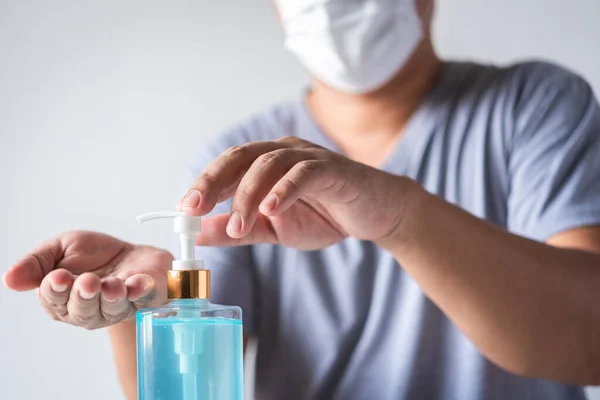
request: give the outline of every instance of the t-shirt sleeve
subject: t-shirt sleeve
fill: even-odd
[[[253,336],[256,332],[256,323],[259,311],[255,300],[257,295],[255,266],[253,261],[251,246],[225,247],[206,247],[196,246],[196,258],[205,260],[205,267],[211,271],[211,302],[216,304],[233,305],[242,307],[244,336]],[[246,140],[234,131],[218,136],[210,142],[203,145],[203,150],[196,156],[194,161],[188,169],[185,181],[185,192],[206,166],[225,150],[235,144],[242,144]],[[231,199],[218,204],[208,216],[230,212]],[[229,143],[239,138],[240,143]]]
[[[519,102],[515,110],[515,127],[509,161],[510,186],[508,204],[508,228],[513,232],[542,242],[560,232],[579,227],[600,224],[600,108],[591,88],[583,79],[567,71],[554,67],[547,66],[533,71],[534,75],[524,83]]]

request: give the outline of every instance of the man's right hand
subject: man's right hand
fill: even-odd
[[[74,231],[59,236],[46,242],[39,246],[9,269],[4,276],[5,285],[10,289],[17,291],[37,290],[40,302],[51,318],[88,329],[102,328],[134,317],[136,309],[157,306],[166,302],[166,272],[171,266],[172,257],[167,251],[145,246],[136,246],[100,233],[83,231]]]

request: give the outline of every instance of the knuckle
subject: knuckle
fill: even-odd
[[[302,174],[310,174],[315,172],[322,168],[322,164],[320,161],[314,160],[306,160],[298,163],[299,172]]]
[[[304,139],[298,138],[297,139],[297,146],[303,148],[303,149],[307,149],[314,148],[316,145]]]
[[[255,185],[247,184],[249,185],[240,186],[236,194],[236,200],[241,200],[245,201],[247,199],[253,197],[257,190],[257,188]]]
[[[231,147],[224,153],[228,156],[233,157],[242,157],[246,155],[248,151],[248,149],[247,145],[236,145]]]
[[[103,312],[102,315],[105,321],[110,324],[115,324],[124,320],[129,316],[129,310],[125,310],[117,313],[112,314],[114,313]]]
[[[282,142],[294,142],[300,140],[302,140],[297,137],[292,135],[287,135],[282,137],[278,139],[277,140],[277,141]]]
[[[64,303],[59,303],[57,299],[50,297],[49,297],[40,291],[38,291],[38,299],[41,304],[46,308],[50,310],[61,310],[65,308],[66,307]]]
[[[200,191],[204,195],[210,192],[215,191],[222,191],[221,179],[220,170],[216,167],[209,167],[204,170],[196,181],[192,188]]]
[[[304,139],[300,138],[296,136],[286,136],[282,138],[281,137],[280,142],[281,142],[291,146],[295,148],[304,149],[309,149],[313,148],[318,149],[323,149],[323,148],[315,144]]]
[[[79,326],[89,331],[92,331],[97,329],[101,327],[96,325],[88,324],[90,325],[85,325]]]
[[[97,319],[97,315],[71,315],[72,318],[75,323],[79,326],[86,328],[89,326],[93,326],[93,322]]]
[[[285,149],[276,150],[262,155],[257,160],[260,164],[262,168],[268,168],[273,166],[279,163],[285,159],[289,154],[289,150]]]
[[[276,154],[275,155],[272,151],[271,153],[267,153],[260,156],[257,161],[260,163],[263,168],[268,167],[276,163],[279,159]]]
[[[42,308],[51,319],[57,321],[62,321],[67,315],[68,317],[68,312],[66,308],[66,306],[62,305],[58,307],[52,307],[46,303],[42,303]]]
[[[65,305],[60,303],[54,302],[56,301],[50,301],[52,302],[47,302],[48,307],[54,310],[60,310],[65,308]]]
[[[337,154],[327,149],[317,146],[313,151],[316,158],[320,160],[332,160]]]
[[[299,186],[297,182],[294,181],[294,180],[287,177],[282,178],[282,179],[284,187],[284,191],[288,193],[295,192],[299,190]]]
[[[51,312],[47,312],[48,316],[49,314],[50,319],[54,320],[55,321],[61,321],[61,318],[55,313]]]
[[[216,186],[216,185],[219,180],[219,172],[213,169],[207,169],[203,171],[201,175],[201,179],[207,187],[212,187]]]

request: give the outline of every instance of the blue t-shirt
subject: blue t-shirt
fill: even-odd
[[[424,293],[389,253],[369,242],[352,238],[318,251],[303,251],[267,244],[230,248],[197,248],[198,254],[212,271],[213,302],[240,305],[243,309],[245,334],[258,338],[256,385],[257,399],[301,399],[380,400],[421,399],[467,400],[486,399],[584,399],[583,388],[516,376],[503,370],[487,360]],[[545,63],[531,63],[502,68],[466,63],[446,63],[439,80],[403,131],[401,139],[382,169],[392,173],[411,177],[427,189],[479,217],[520,235],[542,241],[557,233],[580,226],[600,224],[600,109],[588,84],[575,74]],[[294,135],[333,150],[339,151],[313,120],[302,99],[279,105],[229,130],[207,145],[191,169],[191,179],[197,177],[205,165],[231,146]],[[229,212],[230,201],[217,205],[216,213]],[[456,232],[468,240],[468,232]]]

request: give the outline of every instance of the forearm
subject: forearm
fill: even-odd
[[[440,199],[422,191],[402,220],[402,231],[407,234],[390,249],[401,265],[416,281],[432,301],[438,305],[455,324],[490,360],[515,373],[581,384],[600,384],[600,312],[600,256],[588,252],[558,248],[519,237],[483,221]]]
[[[137,377],[136,354],[136,329],[134,320],[119,323],[108,328],[110,337],[119,380],[127,399],[132,400],[137,399]]]

